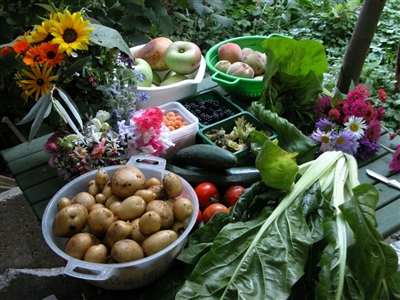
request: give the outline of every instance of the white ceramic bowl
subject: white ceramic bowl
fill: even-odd
[[[147,108],[151,106],[158,106],[172,101],[176,101],[193,95],[197,92],[197,87],[199,83],[203,80],[206,68],[206,63],[204,58],[202,55],[200,65],[198,69],[194,78],[181,81],[167,86],[153,87],[137,87],[137,93],[146,92],[150,97],[146,103],[140,102],[138,101],[136,105],[138,109],[143,109]],[[132,54],[144,47],[144,44],[130,48]],[[157,72],[162,79],[168,71],[164,71],[162,72]]]
[[[65,246],[68,239],[56,237],[53,233],[52,228],[52,223],[54,218],[58,211],[57,204],[60,198],[65,196],[71,199],[76,193],[87,190],[87,184],[90,179],[93,179],[97,170],[92,171],[80,176],[67,184],[56,193],[47,206],[44,213],[42,221],[42,231],[45,241],[52,250],[66,261],[66,266],[63,272],[69,276],[85,280],[92,284],[102,288],[113,290],[122,290],[138,288],[153,282],[162,276],[171,266],[175,258],[182,249],[192,228],[194,227],[196,221],[198,208],[198,200],[194,190],[187,181],[181,178],[184,188],[180,197],[186,197],[192,201],[194,212],[190,218],[186,220],[188,227],[176,241],[161,251],[145,258],[131,262],[106,264],[93,263],[73,258],[64,252]],[[136,166],[145,174],[146,178],[156,177],[162,181],[163,176],[171,172],[165,170],[166,160],[160,157],[148,156],[133,156],[126,164]],[[103,167],[111,176],[120,166]]]

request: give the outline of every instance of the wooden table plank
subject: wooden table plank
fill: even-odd
[[[393,233],[400,228],[400,201],[399,199],[396,201],[394,201],[376,211],[376,214],[375,214],[378,225],[377,230],[385,237]]]

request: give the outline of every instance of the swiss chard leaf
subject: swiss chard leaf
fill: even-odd
[[[354,197],[350,200],[345,202],[339,207],[345,219],[354,233],[355,242],[348,247],[348,264],[353,274],[357,277],[359,282],[364,288],[369,299],[376,299],[384,285],[384,280],[396,274],[398,257],[394,249],[384,241],[381,235],[377,230],[377,222],[375,218],[375,208],[379,198],[379,193],[376,188],[368,184],[362,184],[353,189]]]

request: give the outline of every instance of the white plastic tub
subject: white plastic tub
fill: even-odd
[[[184,189],[180,197],[185,197],[191,200],[195,211],[187,221],[188,227],[184,232],[176,241],[166,248],[155,254],[136,261],[124,263],[103,264],[87,262],[73,258],[64,252],[65,246],[68,239],[56,237],[52,231],[52,223],[57,211],[57,204],[59,199],[64,196],[71,198],[78,192],[87,190],[87,185],[89,180],[93,179],[97,169],[81,176],[70,182],[58,191],[50,201],[45,210],[42,221],[42,231],[45,241],[52,250],[66,261],[66,265],[64,273],[69,276],[85,280],[99,287],[112,290],[121,290],[138,288],[153,282],[162,276],[170,268],[173,261],[182,249],[187,239],[189,233],[194,226],[197,217],[198,205],[198,200],[196,194],[193,189],[187,181],[182,178]],[[165,170],[166,159],[152,156],[133,156],[127,164],[136,166],[145,174],[146,178],[156,177],[162,180],[163,176],[171,172]],[[111,166],[103,168],[111,176],[119,166]]]
[[[147,108],[151,106],[159,106],[168,102],[175,101],[194,95],[197,91],[197,87],[199,83],[203,80],[206,68],[206,63],[204,58],[202,55],[200,65],[198,69],[195,74],[195,78],[191,79],[184,80],[180,82],[165,86],[155,87],[137,87],[136,93],[146,92],[150,98],[144,103],[138,101],[136,105],[138,109],[143,109]],[[140,45],[130,48],[132,54],[136,52],[141,49],[145,45]],[[162,79],[168,71],[164,71],[162,72],[157,72]]]
[[[168,112],[168,111],[172,111],[181,115],[183,119],[189,123],[187,126],[171,131],[171,138],[175,145],[167,149],[166,153],[159,156],[167,159],[173,156],[177,151],[181,149],[189,146],[195,144],[196,135],[199,129],[198,118],[186,109],[181,103],[177,102],[170,102],[159,106],[159,108],[163,110],[164,114]]]

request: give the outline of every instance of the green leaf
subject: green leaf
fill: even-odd
[[[51,110],[51,102],[50,95],[46,93],[42,94],[45,95],[44,99],[39,109],[38,110],[34,120],[31,127],[29,136],[28,140],[31,141],[35,138],[36,134],[39,130],[40,127],[43,122],[44,118],[49,114],[49,110]]]
[[[83,123],[79,113],[76,107],[71,99],[68,94],[64,93],[66,92],[61,89],[58,89],[58,92],[60,96],[64,101],[75,118],[79,124],[80,127],[83,128]]]
[[[397,270],[397,264],[398,258],[396,252],[390,245],[385,242],[383,238],[377,230],[377,222],[375,216],[375,208],[379,198],[379,193],[377,189],[369,184],[362,184],[353,189],[354,197],[350,200],[344,203],[339,207],[345,219],[354,233],[355,242],[348,247],[348,264],[354,275],[359,279],[359,283],[363,286],[369,299],[376,299],[379,292],[383,287],[383,280],[395,274]]]
[[[49,97],[50,97],[49,94],[46,93],[42,94],[42,95],[31,109],[19,123],[17,123],[17,125],[21,125],[29,122],[36,118],[37,115],[42,108],[44,103],[45,106],[47,102]]]
[[[260,172],[261,177],[266,185],[275,188],[290,191],[298,170],[298,166],[296,160],[297,153],[289,153],[283,150],[273,142],[267,140],[264,144],[259,154],[257,155],[255,165]]]
[[[75,124],[69,116],[65,109],[64,108],[58,100],[53,98],[53,103],[56,109],[59,113],[62,118],[66,120],[66,121],[78,136],[83,139],[84,138],[83,136],[78,129]]]
[[[89,37],[92,42],[98,45],[112,49],[113,48],[117,48],[121,51],[125,53],[130,57],[133,57],[128,46],[118,31],[109,27],[98,24],[90,24],[90,26],[95,28],[91,33]]]
[[[90,58],[90,56],[86,57],[85,57],[76,61],[69,67],[59,75],[59,80],[65,77],[69,77],[76,73],[77,72],[81,71],[85,65],[86,65]]]

